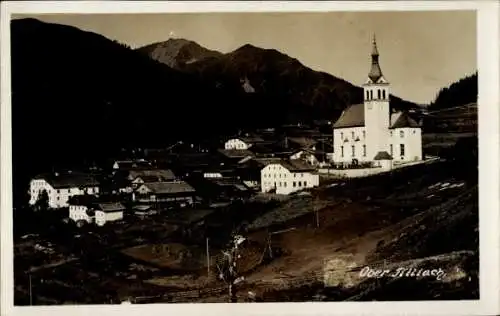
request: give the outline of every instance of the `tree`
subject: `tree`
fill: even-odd
[[[36,203],[35,201],[34,210],[37,211],[44,211],[49,209],[50,208],[49,203],[49,196],[47,191],[46,190],[42,190],[39,194]]]
[[[237,302],[236,289],[235,285],[244,280],[244,277],[239,275],[237,268],[237,260],[241,257],[238,253],[238,246],[247,239],[243,237],[238,235],[234,235],[230,244],[227,251],[223,251],[224,259],[222,266],[217,265],[220,273],[219,278],[225,282],[228,287],[228,291],[230,302],[234,303]]]

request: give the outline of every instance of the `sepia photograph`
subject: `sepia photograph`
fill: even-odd
[[[9,215],[9,235],[2,234],[2,266],[8,257],[12,271],[2,271],[2,284],[6,273],[13,279],[10,288],[13,307],[197,303],[237,303],[478,301],[484,297],[482,274],[498,275],[480,268],[480,213],[495,216],[499,185],[481,182],[479,157],[499,148],[480,149],[482,140],[498,142],[497,100],[481,102],[483,67],[479,66],[479,15],[476,9],[390,10],[389,3],[386,10],[337,9],[329,11],[248,11],[124,12],[49,12],[12,12],[2,24],[2,37],[8,32],[9,74],[8,96],[9,100],[9,155],[4,157],[6,142],[2,141],[2,159],[9,157],[9,179],[2,172],[2,229]],[[478,125],[478,113],[490,109],[494,120],[484,129]],[[498,189],[484,204],[478,187]],[[481,250],[481,260],[490,255]]]

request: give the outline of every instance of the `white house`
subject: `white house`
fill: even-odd
[[[316,166],[320,164],[320,162],[313,151],[307,150],[297,150],[290,155],[290,160],[302,160],[313,166]]]
[[[252,146],[255,144],[264,142],[264,140],[258,137],[247,136],[243,136],[241,137],[233,138],[226,141],[224,145],[224,149],[229,150],[247,150]]]
[[[95,213],[95,223],[100,226],[102,226],[106,223],[123,219],[123,215],[126,208],[120,203],[112,202],[107,202],[105,203],[97,203],[94,209]]]
[[[80,204],[75,205],[71,204],[70,203],[69,210],[69,218],[75,222],[82,221],[86,221],[84,222],[90,223],[94,220],[94,216],[93,212],[89,210],[88,206]]]
[[[60,208],[68,206],[68,199],[73,196],[86,194],[93,195],[99,195],[99,183],[93,176],[79,173],[67,173],[63,174],[55,173],[53,174],[46,174],[37,176],[30,181],[30,199],[29,204],[34,205],[43,191],[46,191],[48,196],[48,203],[50,208]]]
[[[394,162],[405,162],[423,160],[421,129],[420,125],[405,112],[390,113],[390,96],[389,83],[383,75],[379,63],[379,56],[375,37],[373,41],[372,62],[371,69],[368,75],[368,79],[363,86],[364,92],[364,103],[350,106],[345,110],[334,124],[334,146],[333,163],[345,165],[360,163],[375,164],[376,156],[387,158],[386,152]]]
[[[273,192],[277,194],[283,194],[285,195],[308,188],[319,186],[319,175],[313,173],[314,167],[299,160],[277,160],[269,163],[261,170],[261,192]]]

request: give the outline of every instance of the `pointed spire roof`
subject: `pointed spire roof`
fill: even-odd
[[[379,55],[377,47],[375,35],[373,35],[373,45],[371,57],[372,59],[371,68],[368,76],[371,80],[374,84],[375,83],[383,76],[382,73],[379,63]]]

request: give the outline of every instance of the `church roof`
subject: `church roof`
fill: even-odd
[[[385,151],[380,151],[375,155],[374,160],[391,160],[393,159],[391,155]]]
[[[356,104],[346,108],[337,121],[334,123],[333,128],[336,129],[342,128],[361,127],[365,127],[365,121],[364,104]],[[389,128],[393,129],[396,128],[403,128],[408,127],[417,128],[421,126],[405,112],[397,112],[390,115],[390,124]]]
[[[364,118],[364,104],[356,104],[350,106],[344,110],[339,118],[332,127],[336,128],[360,127],[365,125]]]
[[[392,129],[399,128],[406,128],[404,127],[417,128],[421,126],[405,112],[399,112],[397,113],[393,113],[396,115],[391,115],[391,124],[390,128]]]
[[[383,76],[379,63],[379,55],[375,38],[374,36],[373,40],[372,61],[372,63],[370,71],[368,76],[373,83],[377,83],[379,79]]]

